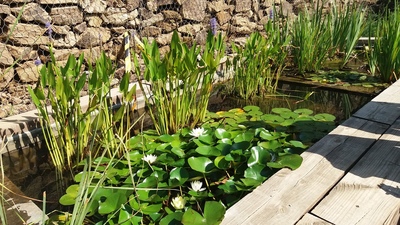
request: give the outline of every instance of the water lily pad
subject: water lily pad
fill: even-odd
[[[325,113],[320,113],[322,114],[318,114],[314,115],[314,118],[319,121],[335,121],[336,117],[334,115]]]
[[[282,168],[286,167],[292,169],[292,170],[296,169],[301,166],[302,160],[303,160],[301,156],[296,154],[291,154],[293,155],[287,155],[278,157],[278,159],[274,162],[268,162],[267,165],[268,166],[272,168]]]
[[[297,109],[293,111],[298,114],[309,115],[313,114],[313,111],[309,109],[305,108],[300,108],[302,109]]]
[[[248,167],[251,167],[256,164],[264,165],[271,160],[271,157],[268,151],[265,149],[259,146],[255,146],[250,149],[251,153],[251,155],[247,161]]]
[[[169,181],[171,186],[177,186],[182,185],[188,180],[189,176],[189,175],[188,171],[184,168],[175,168],[171,170],[170,175],[170,181]]]
[[[227,131],[226,130],[221,128],[217,128],[215,131],[215,136],[219,139],[227,138],[231,138],[231,134]]]
[[[208,158],[204,157],[191,157],[188,159],[188,163],[190,167],[194,170],[202,173],[206,173],[211,171],[214,167],[214,163]]]
[[[201,147],[197,147],[195,151],[202,155],[207,156],[219,156],[221,155],[221,151],[218,149],[212,146],[199,146]]]
[[[286,108],[274,108],[271,110],[273,113],[280,114],[285,113],[292,112],[290,109]]]

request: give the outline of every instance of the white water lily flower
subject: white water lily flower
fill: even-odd
[[[175,209],[180,210],[184,208],[186,203],[186,201],[182,196],[178,196],[174,198],[173,197],[171,204]]]
[[[202,184],[203,185],[201,181],[192,181],[191,184],[191,188],[193,191],[200,192],[205,190],[207,188],[202,188]]]
[[[143,160],[150,164],[154,163],[156,161],[157,157],[156,155],[150,154],[151,155],[146,155],[141,159]]]
[[[198,137],[205,134],[207,132],[203,129],[205,128],[200,127],[198,128],[196,128],[192,130],[189,134],[194,137]]]

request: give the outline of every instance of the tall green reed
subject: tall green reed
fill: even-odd
[[[331,31],[329,25],[329,17],[324,16],[323,12],[323,8],[318,0],[315,10],[311,11],[306,10],[299,13],[297,18],[293,23],[292,32],[292,39],[294,63],[297,67],[300,74],[310,71],[318,71],[326,59],[331,48]]]
[[[144,80],[140,80],[141,73],[137,57],[133,57],[136,73],[139,79],[139,85],[144,94],[151,92],[151,97],[145,96],[146,103],[150,106],[149,111],[151,118],[158,133],[162,134],[173,133],[184,127],[194,128],[204,118],[210,95],[212,88],[213,77],[225,52],[225,45],[221,33],[215,36],[210,32],[207,38],[205,47],[203,50],[195,44],[190,47],[181,41],[176,31],[171,38],[170,51],[166,53],[164,57],[160,56],[159,48],[155,42],[151,43],[144,41],[144,48],[142,52],[142,56],[146,67],[144,73]]]
[[[382,81],[387,82],[392,82],[398,79],[400,72],[400,11],[397,6],[399,2],[395,1],[395,6],[392,12],[387,8],[384,16],[379,19],[375,35],[375,40],[374,44],[369,52],[370,66],[376,67],[379,72],[379,75]]]
[[[100,154],[106,149],[108,157],[112,155],[118,150],[117,145],[114,141],[116,135],[130,139],[125,135],[131,128],[129,121],[128,114],[130,101],[134,99],[136,87],[129,90],[129,86],[125,85],[128,78],[129,74],[125,75],[121,83],[120,88],[123,95],[120,108],[113,114],[110,92],[111,88],[110,83],[115,70],[113,63],[103,52],[100,57],[96,60],[94,68],[89,62],[89,71],[83,71],[84,61],[84,56],[83,54],[77,59],[71,54],[65,66],[59,66],[56,61],[52,49],[50,47],[50,55],[52,60],[45,66],[43,65],[40,70],[40,81],[35,89],[29,89],[30,95],[40,114],[40,122],[44,133],[44,137],[52,160],[56,168],[57,174],[57,180],[62,183],[64,170],[69,169],[72,173],[72,169],[87,156],[90,146],[90,152],[95,155]],[[88,87],[88,105],[87,109],[82,108],[80,95],[85,85]]]
[[[349,61],[353,53],[354,48],[358,40],[361,36],[366,26],[366,19],[365,12],[366,8],[362,4],[358,3],[347,4],[342,6],[339,6],[334,2],[328,15],[330,24],[331,32],[332,50],[332,54],[341,53],[345,54],[342,60],[342,68]]]

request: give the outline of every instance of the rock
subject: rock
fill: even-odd
[[[168,33],[173,31],[173,30],[177,29],[177,24],[168,23],[168,22],[161,21],[161,22],[156,23],[156,26],[162,29],[164,33],[165,32]]]
[[[20,47],[12,45],[7,45],[7,47],[9,51],[14,58],[18,60],[25,60],[23,61],[30,60],[35,60],[38,56],[37,51],[33,50],[33,48],[31,47]],[[1,53],[1,49],[0,51]]]
[[[195,36],[197,32],[199,32],[201,30],[202,26],[201,24],[188,24],[184,25],[178,28],[178,30],[179,32],[193,36]]]
[[[65,35],[69,33],[70,31],[70,26],[66,25],[61,26],[53,25],[51,27],[53,32],[57,34],[60,34]]]
[[[53,19],[53,23],[57,25],[73,25],[78,24],[83,22],[83,12],[76,6],[66,6],[64,7],[57,7],[51,8],[51,10],[50,14]]]
[[[154,36],[152,37],[159,36],[161,33],[162,29],[158,27],[154,26],[148,26],[150,27],[145,27],[141,32],[141,36],[146,37],[147,37]]]
[[[23,8],[23,12],[21,16],[21,19],[27,22],[38,22],[44,24],[47,22],[51,22],[53,20],[52,19],[49,15],[39,4],[35,3],[29,3],[25,5],[25,6],[13,8],[10,10],[17,15]]]
[[[66,35],[62,35],[64,36],[53,40],[53,46],[56,47],[61,47],[70,48],[74,46],[75,46],[76,42],[77,42],[76,37],[74,33],[75,32],[69,31]]]
[[[156,23],[164,20],[164,18],[163,14],[160,13],[158,14],[153,15],[150,19],[144,20],[141,22],[141,25],[145,27],[148,26],[152,25]]]
[[[16,71],[18,75],[21,82],[27,83],[34,82],[38,81],[39,75],[39,71],[43,65],[36,66],[33,61],[28,61],[16,68]]]
[[[39,0],[39,3],[42,4],[77,4],[78,2],[78,0]]]
[[[9,66],[13,64],[14,60],[13,56],[12,55],[7,48],[6,44],[0,43],[0,65],[2,65]]]
[[[100,27],[102,25],[103,21],[99,16],[88,16],[85,18],[90,28],[91,27]]]
[[[139,15],[138,10],[134,10],[128,13],[127,9],[121,8],[107,8],[106,12],[101,15],[102,20],[106,23],[108,24],[117,25],[115,26],[124,25],[128,20],[132,20],[134,19]]]
[[[224,0],[219,0],[217,1],[213,1],[208,3],[208,7],[211,12],[220,12],[230,8],[231,7],[227,4],[226,4]]]
[[[131,11],[138,8],[140,5],[141,0],[126,0],[126,7],[128,11]]]
[[[74,25],[73,31],[76,33],[80,34],[84,32],[86,30],[87,26],[86,22],[82,22],[82,23],[75,26]]]
[[[237,2],[236,0],[236,4],[235,11],[238,12],[242,12],[251,10],[252,2],[252,0],[238,0]]]
[[[236,27],[249,28],[250,30],[254,30],[257,26],[257,24],[253,22],[250,22],[249,18],[241,15],[236,15],[238,16],[234,16],[232,20],[233,20],[233,25],[238,26]]]
[[[196,21],[203,21],[206,16],[207,1],[205,0],[192,0],[188,1],[184,1],[182,5],[182,12],[183,18]]]
[[[226,23],[231,20],[231,16],[230,13],[229,13],[225,11],[220,11],[222,12],[218,12],[216,15],[217,21],[218,19],[219,24],[221,24],[221,25]]]
[[[160,36],[156,37],[156,42],[161,45],[165,45],[169,44],[172,38],[173,34],[173,32],[171,32],[167,34],[158,35]]]
[[[11,14],[11,8],[7,5],[0,4],[0,14],[8,15]]]
[[[146,7],[147,5],[147,9],[154,12],[157,11],[158,7],[157,2],[156,4],[155,0],[147,0]]]
[[[162,6],[169,5],[174,3],[174,0],[157,0],[157,4],[158,6]]]
[[[46,36],[41,35],[45,34],[46,28],[33,24],[17,23],[13,32],[8,36],[10,36],[10,40],[15,44],[28,45],[33,45],[48,44],[50,39]],[[12,29],[13,24],[9,24],[8,26],[9,26],[8,30]]]
[[[107,2],[104,0],[79,0],[79,5],[85,12],[90,13],[104,13],[107,7]]]
[[[3,88],[11,82],[14,78],[14,68],[12,67],[6,67],[2,69],[0,67],[0,88]]]
[[[107,29],[102,27],[96,28],[89,27],[80,36],[79,34],[78,40],[76,43],[77,46],[85,48],[88,48],[101,45],[102,44],[107,42],[111,37],[111,32]]]
[[[182,16],[176,11],[170,10],[166,10],[161,13],[164,15],[165,20],[182,21]]]

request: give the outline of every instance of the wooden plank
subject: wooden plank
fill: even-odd
[[[295,224],[298,225],[332,225],[332,223],[328,222],[317,217],[309,213],[307,213],[301,218],[302,219]]]
[[[322,139],[302,154],[303,160],[301,167],[294,171],[286,169],[281,170],[228,210],[222,224],[290,224],[294,224],[306,213],[344,176],[345,172],[381,135],[389,127],[386,125],[356,118],[350,118],[331,132],[330,134]]]
[[[312,212],[320,217],[337,224],[397,224],[399,221],[400,199],[400,122],[399,119],[380,139],[356,165],[349,172],[335,187],[324,200],[321,201]]]
[[[355,117],[363,118],[366,119],[391,125],[396,121],[399,116],[400,97],[400,80],[394,84],[387,88],[370,102],[368,103],[354,114]]]

